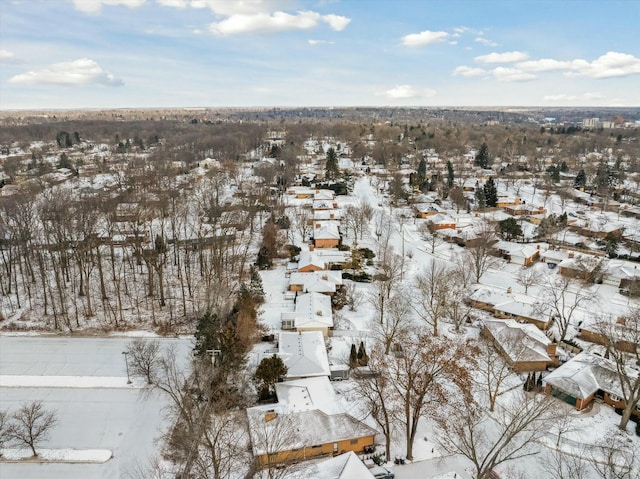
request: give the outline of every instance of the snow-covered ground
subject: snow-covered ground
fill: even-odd
[[[0,409],[13,411],[23,402],[42,401],[46,409],[55,411],[58,419],[47,440],[40,445],[42,458],[51,462],[38,463],[32,461],[0,463],[0,478],[5,479],[42,478],[52,479],[124,478],[139,465],[144,465],[158,454],[159,446],[155,441],[166,427],[162,410],[167,404],[166,398],[155,393],[147,394],[136,377],[132,385],[127,385],[125,358],[122,353],[132,339],[119,337],[113,338],[27,337],[0,336],[0,375],[4,381],[11,381],[16,387],[0,387]],[[163,347],[176,347],[180,359],[187,360],[192,348],[192,339],[159,339]],[[39,387],[17,387],[25,383],[33,385],[33,377],[42,377]],[[12,459],[15,451],[8,451]]]
[[[403,281],[403,291],[410,296],[412,279],[435,260],[450,264],[464,252],[464,248],[443,242],[436,243],[433,253],[419,228],[425,220],[415,219],[407,208],[404,218],[396,218],[402,209],[390,210],[387,199],[377,193],[369,178],[365,177],[356,180],[352,197],[337,197],[336,201],[343,207],[348,204],[369,203],[376,212],[393,215],[389,244],[398,255],[404,252],[406,260]],[[398,479],[421,478],[472,478],[471,462],[459,455],[450,455],[440,444],[438,432],[430,421],[422,420],[414,446],[414,462],[403,465],[388,464]],[[346,362],[351,345],[363,341],[369,349],[371,320],[378,314],[369,299],[372,293],[372,284],[355,283],[359,304],[354,312],[345,307],[339,313],[338,330],[331,339],[330,360]],[[558,410],[565,409],[571,423],[572,433],[564,435],[560,446],[564,452],[572,444],[592,445],[604,437],[616,434],[619,418],[611,408],[596,403],[589,412],[579,413],[558,400]],[[544,300],[543,283],[559,275],[557,270],[550,270],[544,262],[532,266],[540,278],[540,283],[529,287],[527,293],[516,279],[521,267],[496,258],[495,264],[481,277],[480,285],[505,291],[509,289],[521,299],[531,303]],[[279,331],[281,314],[293,307],[285,298],[284,292],[287,288],[286,265],[282,263],[267,271],[261,271],[265,291],[266,303],[262,308],[261,319],[273,333]],[[617,288],[605,285],[591,285],[582,290],[593,298],[576,312],[576,317],[603,313],[622,315],[628,311],[630,300],[618,294]],[[524,478],[533,479],[549,476],[543,470],[544,463],[549,461],[556,443],[556,436],[551,425],[551,431],[544,441],[534,446],[539,452],[535,455],[497,469],[505,477],[510,477],[511,467]],[[348,412],[376,427],[358,405],[357,384],[351,380],[333,384],[338,394],[348,398]],[[376,236],[376,223],[372,221],[368,230],[358,242],[358,247],[367,247],[377,253],[379,248]],[[403,431],[398,430],[392,442],[391,455],[403,457],[405,449]],[[464,338],[477,338],[479,331],[477,327],[468,327]],[[569,301],[577,293],[580,286],[576,283],[570,290]],[[533,197],[533,189],[523,185],[522,192]],[[629,436],[631,441],[640,444],[633,435],[630,425]],[[474,311],[475,317],[482,317],[489,313]],[[536,201],[544,202],[540,193],[536,192]],[[448,327],[443,324],[441,331],[448,335]],[[346,243],[351,245],[353,238],[348,237]]]

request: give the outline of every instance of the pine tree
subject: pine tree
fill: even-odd
[[[358,366],[358,356],[355,344],[352,344],[349,359],[349,365],[352,369]]]
[[[574,186],[577,188],[585,187],[586,185],[586,174],[585,172],[582,168],[577,174],[575,179],[574,182]]]
[[[480,167],[484,169],[488,167],[489,159],[488,146],[483,142],[475,158],[475,164]]]
[[[265,399],[272,396],[274,392],[274,386],[277,381],[286,376],[288,369],[281,357],[274,354],[273,356],[262,359],[255,372],[253,377],[259,389],[261,399]]]
[[[361,340],[360,345],[357,354],[357,361],[360,366],[367,366],[368,362],[368,356],[365,349],[364,344]]]
[[[477,188],[475,194],[477,205],[477,209],[482,210],[483,210],[487,207],[486,200],[485,191],[482,187],[478,187],[480,188]]]
[[[453,166],[450,160],[448,160],[447,163],[447,175],[448,173],[447,180],[447,185],[450,190],[453,187],[454,179],[454,171]]]
[[[340,171],[339,170],[338,160],[337,155],[334,148],[332,146],[327,152],[326,156],[325,175],[326,179],[336,179],[339,175]]]
[[[496,186],[492,178],[489,178],[484,186],[484,194],[487,207],[496,207],[498,199]]]

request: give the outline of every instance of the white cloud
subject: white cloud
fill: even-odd
[[[271,14],[267,13],[250,14],[238,14],[232,15],[221,21],[210,25],[211,32],[221,35],[227,35],[253,33],[272,33],[291,30],[307,30],[316,27],[321,21],[328,23],[331,28],[338,31],[344,29],[351,19],[334,15],[329,15],[323,16],[316,12],[310,11],[300,11],[295,14],[291,14],[280,11]]]
[[[547,101],[554,102],[575,101],[580,97],[574,95],[560,94],[555,94],[553,95],[546,95],[542,98]]]
[[[287,10],[295,8],[296,4],[296,0],[158,0],[161,4],[165,4],[169,6],[177,6],[184,7],[189,6],[195,8],[207,8],[216,14],[224,16],[241,15],[252,15],[260,13],[269,13]]]
[[[480,43],[484,45],[494,47],[498,46],[499,45],[495,42],[486,38],[479,36],[481,37],[476,37],[474,41],[478,43]]]
[[[335,42],[334,41],[320,40],[313,39],[309,39],[308,42],[311,45],[330,44],[335,44]]]
[[[485,76],[488,72],[481,68],[477,68],[465,66],[459,66],[454,69],[453,74],[454,76],[475,77]]]
[[[583,102],[587,100],[593,101],[594,100],[602,100],[606,98],[603,94],[595,92],[588,92],[580,95],[566,94],[558,94],[546,95],[543,97],[545,101],[556,103],[571,102]]]
[[[582,76],[599,79],[627,76],[635,74],[640,74],[640,59],[632,55],[618,52],[608,52],[591,62],[580,59],[572,60],[570,67],[570,71],[565,74],[568,76]]]
[[[585,77],[601,79],[640,74],[640,59],[629,54],[614,52],[608,52],[591,62],[581,59],[577,59],[569,61],[561,61],[553,59],[542,59],[520,62],[515,65],[518,69],[529,72],[540,72],[566,70],[565,75],[571,77]]]
[[[442,31],[438,31],[436,32],[427,30],[416,34],[408,34],[402,38],[402,45],[413,47],[414,46],[422,46],[434,43],[440,43],[444,41],[448,36],[449,38],[449,33]]]
[[[496,67],[492,72],[493,76],[499,81],[504,82],[517,82],[528,81],[532,80],[536,78],[533,74],[525,72],[516,68],[500,67]]]
[[[537,60],[534,60],[516,63],[516,67],[522,70],[532,72],[544,72],[549,71],[562,70],[570,68],[572,62],[553,60],[555,59],[541,59]]]
[[[494,52],[486,55],[482,55],[475,58],[475,61],[486,64],[505,63],[521,62],[528,58],[528,54],[518,51],[513,51],[509,52],[498,53]]]
[[[20,63],[19,59],[15,57],[14,53],[8,50],[4,49],[0,49],[0,64],[13,64]]]
[[[390,99],[404,99],[413,98],[417,96],[415,89],[410,85],[398,85],[393,88],[384,92],[385,96]]]
[[[343,31],[350,22],[352,20],[346,17],[332,14],[329,14],[322,17],[322,20],[328,24],[333,30],[338,31]]]
[[[140,6],[146,2],[146,0],[72,0],[76,9],[85,13],[99,13],[103,5],[110,6],[125,6],[131,8],[135,8]]]
[[[398,85],[388,90],[378,93],[379,96],[383,96],[391,100],[400,100],[424,98],[430,98],[436,96],[437,92],[436,90],[428,88],[423,89],[419,91],[412,86],[407,84],[402,85]]]
[[[82,86],[96,84],[106,86],[118,86],[123,85],[122,80],[116,78],[91,59],[85,58],[69,62],[65,62],[54,64],[47,68],[41,70],[31,71],[14,76],[8,80],[10,83],[32,85]]]

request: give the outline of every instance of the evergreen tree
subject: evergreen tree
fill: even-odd
[[[523,232],[521,226],[515,218],[511,217],[504,220],[498,222],[499,229],[504,239],[508,241],[512,239],[516,239],[522,236]]]
[[[274,354],[273,356],[262,359],[255,372],[253,378],[258,387],[260,398],[265,399],[272,397],[275,392],[274,386],[276,382],[285,377],[288,371],[288,369],[281,357]]]
[[[493,180],[493,178],[489,178],[486,182],[484,186],[484,194],[487,207],[496,207],[498,198],[497,193],[497,189]]]
[[[475,164],[480,167],[484,169],[488,167],[489,161],[489,156],[487,144],[483,142],[481,145],[479,150],[475,158]]]
[[[332,146],[327,152],[326,156],[325,175],[326,179],[336,179],[339,175],[340,172],[338,162],[338,158],[334,148]]]
[[[363,341],[361,341],[359,347],[357,354],[357,361],[360,366],[367,366],[368,362],[368,356],[365,349]]]
[[[450,190],[453,186],[454,180],[454,171],[453,166],[450,160],[448,160],[447,163],[447,175],[448,173],[447,182],[447,186]]]
[[[475,194],[477,206],[477,209],[482,210],[483,210],[487,207],[486,201],[485,190],[481,187],[480,187],[476,189]]]
[[[574,183],[575,188],[579,188],[587,186],[586,185],[586,174],[583,168],[577,174]]]
[[[357,367],[358,365],[358,359],[357,350],[355,344],[352,344],[351,347],[349,359],[349,365],[352,369]]]
[[[272,260],[267,247],[264,246],[259,249],[255,264],[259,269],[263,270],[271,268],[272,264]]]
[[[417,173],[419,184],[421,184],[426,181],[427,169],[426,161],[423,158],[419,163]]]

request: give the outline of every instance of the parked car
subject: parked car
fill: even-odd
[[[370,471],[373,476],[377,479],[393,479],[395,478],[395,474],[389,469],[383,466],[376,466],[372,468],[371,467]]]

